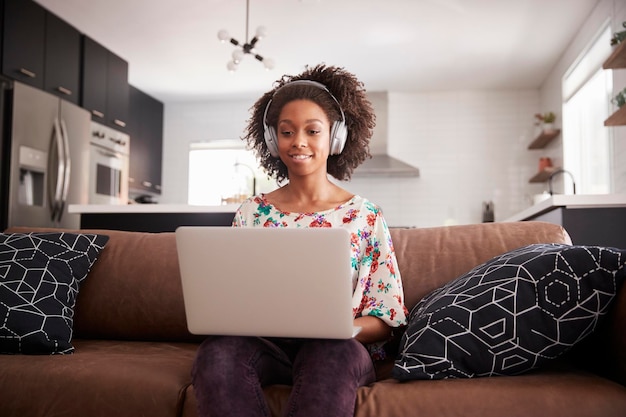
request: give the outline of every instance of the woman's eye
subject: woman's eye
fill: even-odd
[[[284,136],[288,136],[292,134],[292,132],[287,130],[283,131],[282,132],[281,130],[280,135]]]
[[[313,129],[309,130],[309,134],[314,135],[316,135],[320,133],[320,130],[316,130]]]

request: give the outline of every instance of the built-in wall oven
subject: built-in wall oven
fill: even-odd
[[[93,121],[90,144],[89,204],[128,204],[129,159],[130,139],[129,135]]]

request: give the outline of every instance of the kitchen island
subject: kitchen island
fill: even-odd
[[[568,231],[574,244],[581,245],[594,245],[626,248],[626,194],[608,194],[604,195],[554,195],[503,221],[507,222],[536,220],[534,221],[544,221],[561,225]]]
[[[105,229],[150,232],[170,232],[181,226],[230,226],[235,212],[239,205],[233,204],[214,206],[199,206],[179,204],[130,204],[126,205],[72,205],[68,206],[68,212],[80,214],[80,229]]]

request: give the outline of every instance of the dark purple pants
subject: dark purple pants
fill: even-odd
[[[225,417],[229,416],[266,417],[271,415],[263,394],[262,387],[273,384],[293,385],[284,416],[295,417],[344,417],[353,416],[357,389],[375,381],[374,366],[367,350],[361,343],[353,339],[345,340],[326,340],[308,339],[290,340],[249,337],[210,337],[202,343],[197,353],[192,372],[194,389],[198,403],[199,415],[203,417],[216,416]]]

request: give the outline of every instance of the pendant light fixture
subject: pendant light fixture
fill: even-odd
[[[222,43],[228,41],[236,47],[232,54],[232,60],[227,63],[227,69],[231,72],[236,71],[240,62],[241,62],[246,54],[253,55],[255,59],[263,63],[266,69],[269,70],[274,68],[274,62],[272,59],[266,58],[256,53],[254,50],[258,41],[266,36],[266,31],[265,27],[261,26],[257,28],[255,35],[252,40],[248,41],[249,15],[249,0],[246,0],[246,33],[245,42],[243,45],[238,41],[229,35],[228,31],[223,29],[218,31],[218,38]]]

